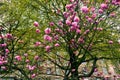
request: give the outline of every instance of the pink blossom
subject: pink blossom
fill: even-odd
[[[21,56],[17,55],[16,57],[15,55],[15,59],[18,61],[21,61],[22,60]]]
[[[113,44],[113,41],[111,40],[110,39],[108,43],[110,44]]]
[[[8,55],[9,51],[10,53],[9,49],[5,49],[5,51]]]
[[[38,29],[36,29],[36,33],[40,33],[40,30]]]
[[[67,4],[65,7],[69,10],[71,10],[73,7],[73,5],[71,4]]]
[[[120,2],[120,0],[115,0],[116,2]]]
[[[93,13],[91,18],[94,19],[96,18],[97,14],[95,12],[94,15]]]
[[[90,31],[88,28],[84,33],[84,34],[88,34]]]
[[[36,60],[40,59],[39,58],[39,56],[37,55],[33,58]]]
[[[36,21],[32,24],[36,27],[40,26],[38,25],[40,24]]]
[[[105,0],[105,3],[108,3],[109,1],[110,0]]]
[[[44,30],[45,34],[50,34],[51,32],[51,28],[47,28]]]
[[[52,41],[52,37],[51,37],[48,35],[44,35],[44,40],[48,41]]]
[[[1,69],[6,70],[7,68],[5,66],[1,66]]]
[[[75,16],[74,18],[74,22],[79,22],[80,20],[78,16]]]
[[[103,3],[100,5],[100,7],[103,11],[104,10],[108,8],[107,4]]]
[[[63,12],[64,17],[67,18],[68,18],[70,14],[66,12]]]
[[[70,31],[74,31],[78,28],[76,26],[71,26]]]
[[[54,26],[54,22],[50,22],[49,24],[50,26]]]
[[[28,59],[27,58],[25,62],[28,63],[31,61]]]
[[[34,74],[31,75],[31,78],[35,78],[36,76],[35,72]]]
[[[38,46],[42,43],[40,42],[36,42],[35,45],[36,48]]]
[[[59,9],[55,12],[58,14],[60,14],[61,10]]]
[[[63,26],[63,24],[61,20],[60,22],[59,20],[58,25]]]
[[[0,65],[3,65],[4,62],[2,61],[0,61]]]
[[[110,17],[115,17],[116,15],[113,11],[111,14],[110,12]]]
[[[57,36],[56,34],[54,37],[55,40],[58,40],[59,38],[58,34]]]
[[[6,34],[6,38],[11,39],[12,38],[12,34],[8,33]]]
[[[102,31],[104,29],[102,28],[97,28],[98,31]]]
[[[74,0],[70,0],[70,2],[74,2]]]
[[[90,9],[93,13],[95,10],[95,8],[93,7]]]
[[[94,72],[98,72],[98,69],[96,68],[95,67]]]
[[[61,46],[57,43],[53,46],[57,47]]]
[[[72,22],[72,26],[77,27],[78,22],[77,24],[77,22]]]
[[[69,25],[71,25],[71,21],[70,20],[66,20],[66,24]]]
[[[112,4],[119,5],[120,5],[120,0],[113,0],[114,3]]]
[[[84,43],[84,39],[83,38],[79,38],[78,41],[78,43],[82,43],[80,44]]]
[[[31,71],[32,71],[37,67],[35,66],[34,66],[28,65],[28,69]]]
[[[25,53],[24,56],[27,57],[28,55],[29,54]]]
[[[97,11],[101,14],[104,12],[102,11],[104,10],[100,9]]]
[[[86,19],[90,18],[88,17],[90,16],[85,16]]]
[[[92,18],[88,18],[88,20],[87,18],[88,22],[91,22],[89,23],[93,22]]]
[[[6,60],[3,61],[4,65],[5,64],[9,62]]]
[[[120,0],[112,0],[112,4],[116,5],[120,5]]]
[[[4,43],[0,45],[3,47],[6,47],[7,45],[8,44]]]
[[[79,30],[78,28],[76,31],[77,34],[80,34],[81,32],[80,28]]]
[[[46,46],[45,49],[48,53],[49,52],[51,48],[50,46]]]
[[[76,69],[72,69],[72,72],[76,71],[74,70]]]
[[[89,12],[89,8],[88,10],[87,6],[83,6],[81,9],[82,12],[84,13],[88,13]]]

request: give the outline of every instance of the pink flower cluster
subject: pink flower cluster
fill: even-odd
[[[15,58],[17,61],[21,61],[22,59],[23,58],[19,55],[15,56]]]
[[[8,62],[4,56],[0,56],[0,66],[6,64]]]

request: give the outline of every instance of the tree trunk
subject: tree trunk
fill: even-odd
[[[73,56],[70,61],[71,65],[71,80],[79,80],[78,75],[78,66],[76,65],[78,65],[75,59],[74,58]]]

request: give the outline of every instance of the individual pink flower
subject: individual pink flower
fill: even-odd
[[[24,56],[27,57],[28,55],[29,54],[25,53]]]
[[[6,60],[3,61],[5,65],[6,64],[9,62]]]
[[[111,14],[110,12],[110,17],[115,17],[116,15],[113,11]]]
[[[5,51],[8,55],[9,51],[10,53],[9,49],[5,49]]]
[[[66,24],[70,26],[71,25],[71,21],[70,20],[66,20]]]
[[[108,43],[110,44],[113,44],[113,41],[111,40],[110,39]]]
[[[80,34],[81,32],[80,28],[79,30],[78,28],[76,31],[77,34]]]
[[[77,27],[78,25],[78,23],[76,22],[72,22],[72,26]]]
[[[74,2],[74,0],[70,0],[70,2]]]
[[[55,40],[58,40],[59,38],[58,34],[57,36],[56,34],[54,37]]]
[[[72,72],[76,71],[74,70],[76,69],[72,69]]]
[[[95,13],[93,14],[92,14],[91,18],[94,19],[96,18],[97,14]]]
[[[39,58],[39,56],[37,55],[33,58],[36,60],[40,59]]]
[[[63,26],[63,24],[61,20],[60,22],[59,20],[58,25]]]
[[[71,26],[70,29],[70,31],[74,31],[78,28],[75,26]]]
[[[34,74],[31,75],[31,78],[35,78],[36,76],[35,72]]]
[[[98,69],[96,68],[95,67],[94,72],[98,72]]]
[[[16,57],[15,55],[15,59],[18,61],[21,61],[22,60],[21,56],[17,55]]]
[[[91,7],[90,11],[91,10],[93,13],[95,11],[95,7]]]
[[[40,30],[38,29],[36,29],[36,33],[40,33]]]
[[[38,46],[42,43],[40,42],[36,42],[35,45],[36,48]]]
[[[78,16],[75,16],[74,18],[74,22],[79,22],[80,20]]]
[[[36,27],[40,26],[38,25],[40,24],[36,21],[32,24]]]
[[[78,41],[78,43],[83,44],[84,43],[84,39],[83,38],[79,38]]]
[[[12,34],[8,33],[6,34],[6,38],[11,39],[13,37]]]
[[[50,46],[46,46],[45,49],[48,53],[49,52],[51,48]]]
[[[116,2],[120,2],[120,0],[115,0]]]
[[[44,30],[45,34],[50,34],[51,32],[51,28],[47,28]]]
[[[68,4],[64,7],[66,7],[66,9],[70,10],[74,7],[73,6],[72,4]]]
[[[89,12],[89,8],[88,10],[87,6],[83,6],[81,9],[82,12],[86,14],[87,13]]]
[[[61,46],[57,43],[53,46],[57,47]]]
[[[28,59],[27,58],[25,62],[28,63],[31,61]]]
[[[44,35],[44,40],[48,41],[52,41],[52,37],[51,37],[48,35]]]
[[[63,12],[64,17],[67,18],[68,18],[70,14],[67,12]]]
[[[108,8],[107,4],[103,3],[100,5],[100,7],[103,11],[104,10]]]
[[[97,28],[98,31],[102,31],[104,29],[102,28]]]
[[[88,34],[90,31],[88,28],[84,33],[84,34]]]
[[[5,43],[1,44],[1,47],[6,47],[7,45],[8,44]]]
[[[1,69],[6,70],[7,68],[5,66],[1,66]]]
[[[104,10],[100,9],[97,11],[101,14],[104,12],[102,11]]]
[[[93,23],[92,17],[91,19],[90,17],[86,20],[91,23],[92,21]]]
[[[28,69],[31,71],[32,71],[37,67],[35,66],[34,66],[28,65]]]
[[[49,24],[50,26],[54,26],[54,22],[50,22]]]
[[[2,61],[0,61],[0,65],[3,65],[4,62]]]

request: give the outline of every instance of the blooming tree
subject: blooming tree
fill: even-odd
[[[64,80],[78,80],[81,78],[86,77],[90,77],[94,72],[97,66],[96,65],[99,60],[104,60],[102,59],[108,60],[119,59],[120,55],[119,56],[120,48],[119,50],[120,44],[118,41],[119,34],[118,36],[117,31],[115,24],[111,22],[110,19],[119,17],[117,15],[117,10],[119,9],[120,1],[118,0],[109,0],[111,1],[106,0],[97,2],[90,0],[86,1],[80,0],[71,0],[65,5],[61,6],[60,7],[58,2],[57,4],[57,1],[52,4],[52,9],[43,5],[40,3],[45,9],[48,17],[50,21],[49,26],[44,30],[44,34],[43,39],[45,40],[40,42],[45,44],[42,46],[45,50],[46,54],[43,54],[48,57],[48,59],[64,71]],[[92,65],[87,72],[88,73],[82,73],[82,71],[79,71],[79,67],[84,63],[91,63]],[[58,57],[59,62],[60,63],[55,62],[51,55],[52,54]],[[56,15],[52,15],[47,12],[47,10],[50,11],[50,10]],[[60,57],[63,61],[61,62],[59,59]],[[66,65],[63,64],[65,61]]]

